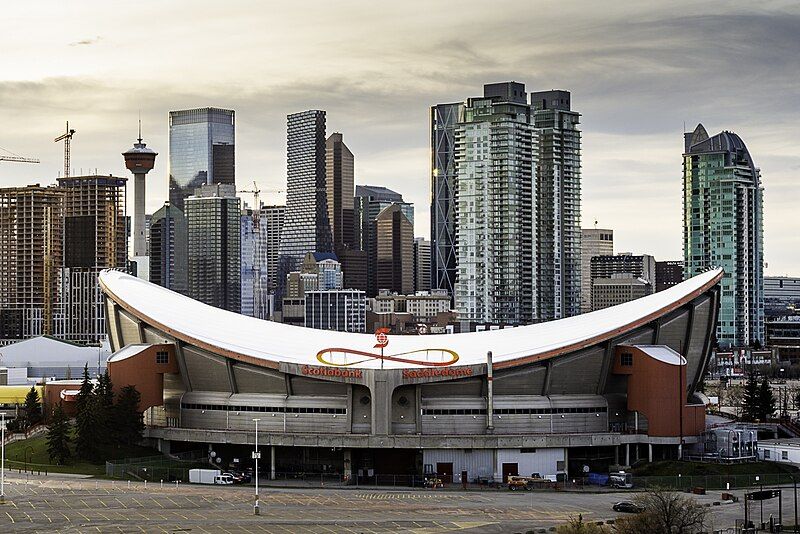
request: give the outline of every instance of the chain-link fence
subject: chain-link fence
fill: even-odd
[[[188,482],[188,470],[196,468],[208,468],[205,451],[190,451],[169,456],[162,455],[137,458],[128,458],[111,462],[106,462],[106,475],[113,478],[156,481],[160,480],[173,482],[177,481]]]

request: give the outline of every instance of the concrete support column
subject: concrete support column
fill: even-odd
[[[488,435],[494,433],[493,414],[493,363],[492,352],[488,350],[487,355],[487,427],[486,431]]]
[[[351,449],[343,449],[343,470],[344,480],[348,483],[352,480],[352,453]]]
[[[614,447],[614,461],[615,465],[619,465],[619,447],[618,445]]]
[[[564,448],[564,465],[565,481],[569,476],[568,472],[569,468],[569,450],[568,448]]]
[[[276,476],[276,448],[274,445],[270,447],[270,480],[275,480]]]
[[[625,463],[626,467],[631,465],[630,460],[630,443],[625,444]]]
[[[682,458],[682,444],[679,444],[677,449],[678,451],[678,460],[681,460]]]
[[[648,443],[648,462],[651,463],[653,462],[653,445],[650,443]]]

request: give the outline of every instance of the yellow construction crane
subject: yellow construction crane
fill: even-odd
[[[70,176],[70,143],[73,136],[76,130],[69,128],[69,124],[67,120],[66,125],[66,133],[59,136],[54,139],[54,142],[64,141],[64,176],[65,178]]]
[[[262,191],[270,193],[282,193],[285,191],[278,189],[272,189],[264,190],[260,189],[255,181],[253,181],[253,190],[238,190],[237,193],[246,193],[253,194],[254,198],[254,206],[257,211],[261,208],[259,200],[259,196]],[[258,220],[254,218],[254,222],[257,228]]]
[[[21,163],[32,163],[36,164],[41,163],[39,159],[23,157],[16,154],[4,148],[0,147],[0,151],[5,152],[10,155],[5,155],[0,152],[0,161],[16,162]]]

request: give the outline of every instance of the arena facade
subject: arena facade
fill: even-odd
[[[259,418],[259,445],[271,475],[326,472],[348,477],[437,473],[447,481],[485,479],[504,480],[510,474],[564,477],[647,459],[676,457],[682,449],[698,442],[705,425],[703,396],[695,391],[709,359],[718,310],[721,270],[708,271],[667,290],[615,307],[557,321],[507,329],[447,335],[394,336],[322,331],[264,321],[214,308],[121,272],[109,270],[101,273],[112,353],[107,365],[116,388],[134,383],[142,394],[147,437],[156,441],[163,452],[207,448],[224,461],[249,458],[255,440],[253,419]]]

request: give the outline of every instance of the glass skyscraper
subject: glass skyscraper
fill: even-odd
[[[284,292],[286,274],[298,270],[306,252],[332,252],[332,235],[328,217],[326,178],[326,112],[321,110],[310,110],[288,115],[287,120],[287,197],[284,224],[280,240],[277,297],[276,301],[279,305]]]
[[[464,103],[451,103],[432,106],[430,116],[431,140],[431,236],[431,288],[446,289],[452,298],[454,292],[457,262],[456,245],[456,206],[455,199],[456,177],[455,152],[455,133],[464,109]]]
[[[735,133],[724,131],[712,137],[708,135],[703,125],[699,124],[693,133],[684,133],[685,150],[683,157],[684,254],[686,278],[718,266],[725,270],[721,284],[720,306],[717,327],[717,340],[721,348],[746,346],[754,342],[764,343],[763,247],[762,190],[760,173],[741,138]]]
[[[235,184],[235,111],[215,108],[200,108],[188,110],[171,111],[169,115],[169,200],[172,205],[184,212],[184,200],[195,192],[197,188],[207,184]]]
[[[150,224],[149,253],[150,257],[149,268],[149,278],[150,282],[183,294],[187,293],[187,224],[184,214],[168,202],[153,214]]]
[[[202,186],[191,196],[186,199],[186,219],[188,230],[188,296],[194,299],[216,307],[239,313],[241,309],[241,267],[240,199],[235,196],[235,186],[228,184]]]

